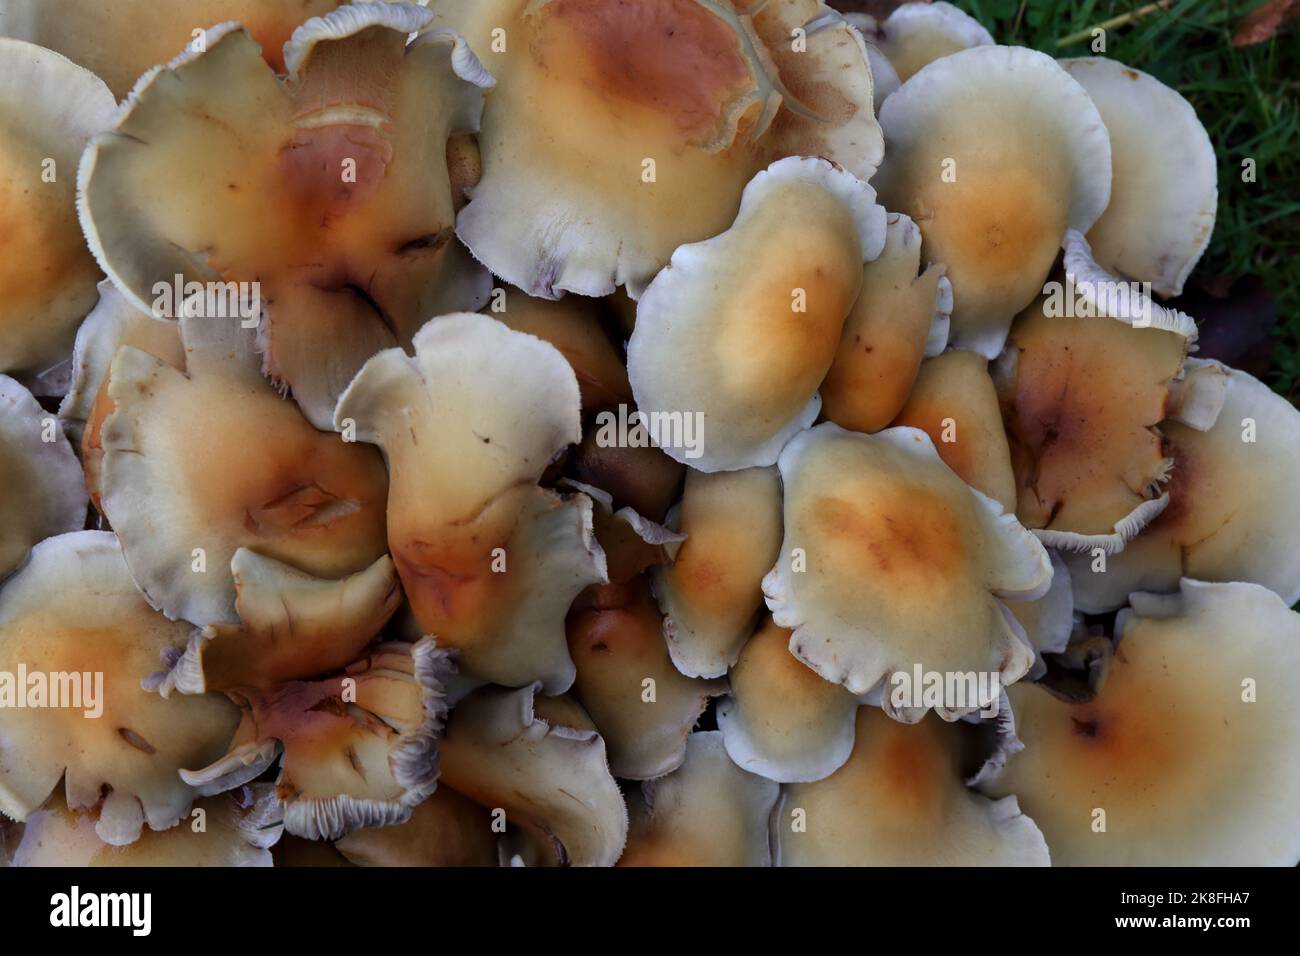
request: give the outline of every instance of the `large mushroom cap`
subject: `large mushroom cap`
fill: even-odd
[[[1107,270],[1130,279],[1151,283],[1160,295],[1180,295],[1187,277],[1209,243],[1217,211],[1217,165],[1213,146],[1194,109],[1180,94],[1149,75],[1106,57],[1065,59],[1060,64],[1085,88],[1101,115],[1109,134],[1113,167],[1110,202],[1102,216],[1087,233],[1098,263]]]
[[[901,4],[867,36],[885,55],[901,81],[906,81],[920,69],[933,61],[971,47],[994,44],[993,37],[977,20],[951,4],[938,0],[938,2],[910,2]]]
[[[986,788],[992,794],[1014,794],[1043,830],[1055,864],[1174,866],[1294,865],[1300,857],[1300,716],[1294,704],[1300,672],[1300,618],[1270,591],[1251,583],[1211,584],[1184,579],[1177,595],[1133,594],[1131,610],[1116,621],[1118,646],[1105,681],[1092,701],[1071,703],[1030,684],[1008,690],[1024,748]]]
[[[817,392],[837,352],[844,323],[863,283],[863,263],[880,255],[885,240],[885,214],[869,186],[823,159],[790,157],[773,164],[746,187],[739,214],[730,229],[713,239],[679,248],[642,297],[628,351],[629,376],[646,429],[659,447],[676,459],[705,472],[772,464],[791,435],[815,421],[821,403]]]
[[[893,428],[868,437],[825,423],[796,437],[781,455],[780,468],[785,487],[785,537],[779,560],[762,585],[776,624],[793,630],[790,650],[825,679],[844,684],[852,694],[863,695],[894,674],[922,671],[997,675],[1002,684],[1016,681],[1030,668],[1034,654],[998,596],[1040,596],[1050,586],[1051,566],[1043,546],[996,503],[966,485],[940,459],[927,434],[912,428]],[[949,700],[938,711],[948,719],[990,704]],[[911,707],[893,713],[911,718],[925,712]]]
[[[994,358],[1001,351],[1011,319],[1040,293],[1068,228],[1088,230],[1105,209],[1110,193],[1110,148],[1103,122],[1084,89],[1047,55],[1024,48],[980,46],[943,57],[923,68],[885,101],[880,118],[890,150],[875,180],[886,207],[908,214],[922,228],[924,259],[944,263],[953,288],[952,344]]]
[[[0,232],[5,236],[4,253],[0,260],[0,372],[39,374],[69,357],[78,323],[95,304],[95,285],[101,275],[82,237],[76,214],[76,164],[86,141],[111,123],[115,108],[113,96],[98,77],[54,52],[27,42],[0,37],[0,73],[6,78],[0,90],[0,166],[5,172],[0,182]],[[1,34],[6,11],[0,10]]]
[[[992,801],[966,788],[961,771],[960,724],[947,724],[931,716],[912,726],[889,720],[879,709],[863,706],[858,710],[855,745],[847,763],[824,781],[786,785],[772,822],[779,866],[1046,866],[1049,862],[1047,846],[1033,820],[1021,813],[1014,797]]]
[[[1300,550],[1294,546],[1300,534],[1296,489],[1300,484],[1300,411],[1263,383],[1244,372],[1212,362],[1189,359],[1186,381],[1208,382],[1210,391],[1225,390],[1214,403],[1222,407],[1208,431],[1172,420],[1160,425],[1174,466],[1168,485],[1169,506],[1119,554],[1106,556],[1104,564],[1088,553],[1067,556],[1077,600],[1083,611],[1100,612],[1122,606],[1131,590],[1170,591],[1183,576],[1209,581],[1248,581],[1268,587],[1290,605],[1300,600]]]
[[[88,531],[52,537],[35,546],[26,564],[0,589],[0,673],[8,677],[0,692],[14,700],[0,723],[0,811],[21,821],[39,808],[63,778],[67,804],[73,811],[101,806],[96,831],[107,843],[122,844],[137,840],[145,823],[157,831],[175,825],[187,812],[197,792],[177,775],[181,767],[212,760],[223,751],[238,721],[238,712],[223,696],[207,695],[165,700],[142,689],[141,678],[156,666],[161,650],[182,644],[190,626],[171,622],[148,607],[132,581],[115,535]],[[30,705],[34,676],[48,688],[42,707],[16,706],[19,698]],[[29,674],[29,688],[15,684],[20,673]],[[54,694],[64,706],[50,707]]]

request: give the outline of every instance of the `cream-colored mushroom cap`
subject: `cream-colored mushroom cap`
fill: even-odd
[[[102,506],[121,539],[133,576],[152,603],[170,616],[200,625],[237,622],[235,582],[229,571],[235,552],[243,547],[321,577],[343,577],[369,567],[385,550],[384,513],[387,479],[377,450],[314,429],[294,403],[284,400],[260,374],[254,331],[235,318],[202,318],[187,314],[180,322],[186,356],[184,372],[139,349],[121,347],[111,367],[108,394],[116,407],[102,427]]]
[[[779,471],[773,466],[708,474],[692,470],[688,473],[683,497],[670,522],[686,537],[674,561],[651,571],[654,593],[664,614],[664,633],[675,666],[687,676],[716,677],[725,674],[750,636],[763,602],[761,580],[778,558],[782,534],[782,495]]]
[[[995,673],[1004,685],[1020,679],[1033,663],[1033,651],[999,597],[1039,597],[1050,586],[1051,566],[1043,546],[998,504],[968,486],[942,462],[927,434],[913,428],[893,428],[868,437],[825,423],[796,437],[781,454],[780,468],[785,488],[785,537],[777,564],[762,582],[775,623],[793,631],[789,650],[825,679],[842,684],[854,695],[866,694],[898,672]],[[938,711],[948,719],[985,707],[991,701],[949,701]],[[892,709],[899,719],[919,719],[925,708]]]
[[[95,304],[95,284],[102,276],[83,239],[76,215],[76,169],[83,147],[92,136],[111,125],[115,107],[113,96],[98,77],[54,52],[31,43],[0,37],[0,71],[5,78],[0,95],[0,227],[5,237],[4,255],[0,259],[0,372],[39,374],[69,357],[78,324]],[[0,9],[0,34],[7,13]]]
[[[1012,318],[1040,293],[1068,228],[1088,230],[1106,207],[1110,189],[1110,147],[1102,120],[1083,88],[1047,55],[1025,48],[981,45],[935,60],[903,84],[882,106],[881,119],[889,153],[874,182],[886,207],[909,215],[922,228],[924,259],[944,263],[953,289],[951,344],[994,358],[1002,349]]]
[[[203,53],[191,51],[140,79],[111,131],[97,137],[80,164],[80,209],[88,243],[112,279],[141,309],[152,309],[177,277],[237,290],[242,301],[226,308],[256,314],[252,301],[263,307],[261,338],[266,373],[289,388],[315,426],[328,429],[337,398],[366,359],[383,348],[404,344],[428,316],[484,304],[491,280],[453,237],[454,209],[445,151],[450,134],[476,129],[486,76],[462,41],[442,30],[424,34],[408,45],[407,36],[430,21],[425,8],[407,3],[348,4],[298,28],[284,48],[288,76],[281,78],[262,60],[257,43],[235,23],[208,31]]]
[[[906,81],[920,69],[935,60],[972,47],[993,44],[995,40],[976,19],[949,3],[939,0],[933,3],[912,2],[901,4],[883,21],[869,37],[888,59],[901,81]]]
[[[1029,684],[1009,688],[1018,733],[1025,745],[986,788],[992,794],[1014,794],[1042,829],[1056,865],[1231,866],[1293,866],[1300,857],[1300,718],[1294,705],[1300,665],[1300,618],[1269,590],[1246,583],[1212,584],[1185,579],[1173,595],[1133,594],[1131,611],[1122,613],[1116,623],[1118,645],[1106,679],[1093,701],[1071,704]]]
[[[1069,644],[1075,625],[1075,604],[1070,574],[1060,554],[1054,550],[1049,552],[1053,572],[1051,585],[1046,594],[1034,600],[1007,600],[1007,607],[1020,624],[1037,656],[1035,664],[1029,675],[1032,680],[1040,677],[1046,669],[1042,654],[1063,652]]]
[[[1035,822],[1021,812],[1014,797],[993,801],[968,789],[961,778],[961,724],[947,724],[930,715],[914,726],[891,721],[878,709],[863,706],[857,713],[856,742],[847,763],[828,778],[816,782],[785,785],[772,822],[779,866],[1045,866],[1049,864],[1048,848]]]
[[[1113,318],[1137,328],[1154,328],[1176,333],[1194,342],[1198,334],[1195,319],[1177,309],[1160,305],[1141,284],[1131,279],[1115,275],[1098,265],[1090,242],[1078,230],[1069,229],[1063,243],[1063,265],[1066,281],[1061,294],[1073,297],[1075,314]]]
[[[844,323],[863,283],[863,263],[880,255],[885,239],[885,211],[875,203],[875,191],[845,170],[821,159],[792,157],[775,162],[748,185],[733,227],[713,239],[679,248],[639,301],[636,327],[628,345],[628,372],[642,419],[655,444],[672,457],[704,472],[771,465],[790,436],[814,422],[821,404],[817,391],[837,352]]]
[[[551,863],[585,866],[611,866],[617,861],[627,839],[628,819],[624,800],[606,762],[605,744],[580,708],[562,698],[537,698],[535,686],[512,690],[490,687],[473,692],[454,708],[441,746],[442,774],[448,785],[486,807],[504,809],[507,822],[522,829]]]
[[[720,733],[713,731],[692,733],[687,741],[685,762],[679,769],[660,779],[646,783],[628,796],[630,824],[627,846],[619,862],[619,866],[647,867],[680,866],[771,866],[768,829],[769,819],[780,790],[775,783],[739,769],[727,756]]]
[[[635,299],[678,246],[720,233],[734,217],[745,181],[777,157],[820,154],[868,179],[880,160],[882,141],[873,112],[870,68],[862,39],[842,18],[817,2],[754,4],[752,13],[715,0],[540,0],[486,0],[474,4],[434,0],[435,25],[449,26],[463,35],[499,84],[485,104],[480,139],[484,175],[457,221],[458,234],[492,272],[531,295],[557,299],[565,291],[601,297],[624,285]],[[796,51],[792,30],[802,35]]]
[[[88,531],[52,537],[35,546],[27,562],[0,590],[0,694],[5,700],[4,719],[0,724],[0,811],[21,821],[41,807],[62,779],[67,804],[73,811],[100,806],[96,832],[106,843],[125,844],[137,840],[145,823],[157,831],[173,827],[187,813],[197,792],[177,775],[180,768],[221,755],[238,721],[238,712],[223,696],[207,695],[165,700],[142,689],[140,679],[156,666],[161,650],[183,643],[189,625],[171,622],[148,607],[133,583],[114,534]],[[42,701],[31,697],[37,686],[45,687]]]
[[[18,566],[33,546],[43,539],[83,528],[86,520],[87,498],[80,466],[58,420],[42,408],[37,400],[17,381],[0,374],[0,580]]]
[[[1151,283],[1157,293],[1167,296],[1181,295],[1185,280],[1209,243],[1217,213],[1217,164],[1212,143],[1193,107],[1177,92],[1151,76],[1110,58],[1063,59],[1060,64],[1087,90],[1108,129],[1113,166],[1110,204],[1087,234],[1101,267],[1126,278]]]
[[[1087,553],[1067,557],[1079,606],[1090,613],[1111,610],[1122,605],[1133,590],[1166,591],[1174,589],[1183,575],[1209,581],[1249,581],[1272,589],[1290,606],[1300,599],[1300,550],[1293,546],[1300,529],[1296,490],[1300,483],[1300,411],[1250,374],[1211,362],[1192,359],[1187,362],[1187,381],[1208,382],[1207,390],[1227,389],[1217,400],[1222,409],[1208,431],[1170,420],[1161,425],[1173,467],[1168,487],[1170,505],[1119,554],[1106,556],[1104,563]]]

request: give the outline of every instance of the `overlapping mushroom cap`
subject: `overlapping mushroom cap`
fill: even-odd
[[[498,834],[494,832],[492,816],[487,808],[477,804],[440,782],[436,791],[413,809],[409,820],[399,824],[361,828],[335,841],[335,848],[351,863],[362,866],[498,866]]]
[[[998,596],[1040,597],[1050,585],[1052,570],[1047,554],[1033,536],[989,498],[970,488],[941,461],[927,434],[913,428],[894,428],[867,437],[827,422],[797,436],[781,454],[780,467],[785,489],[785,536],[780,558],[762,585],[776,624],[793,630],[789,649],[824,678],[845,685],[852,694],[865,694],[898,672],[995,673],[1003,684],[1017,681],[1032,665],[1033,651]],[[988,707],[992,700],[949,702],[938,710],[947,718]],[[892,707],[887,694],[885,704],[899,719],[920,719],[924,706]]]
[[[1008,690],[1024,748],[985,789],[995,795],[1014,794],[1041,828],[1057,865],[1293,865],[1300,856],[1300,718],[1294,705],[1300,665],[1300,618],[1274,594],[1252,583],[1211,584],[1185,579],[1175,595],[1133,594],[1132,608],[1116,621],[1117,646],[1105,680],[1093,700],[1071,703],[1029,684]]]
[[[113,96],[100,79],[49,49],[0,36],[0,72],[5,78],[0,90],[0,231],[4,236],[4,253],[0,260],[0,373],[20,374],[35,380],[68,357],[78,323],[95,304],[95,283],[102,277],[78,227],[76,209],[77,161],[87,140],[111,124],[115,106]],[[0,10],[0,34],[5,14]]]
[[[473,4],[435,0],[435,25],[448,25],[462,33],[499,84],[486,103],[480,140],[484,176],[456,222],[460,237],[493,272],[532,295],[554,298],[566,291],[602,296],[625,284],[636,297],[678,246],[722,232],[735,213],[743,186],[754,173],[782,155],[823,155],[867,179],[881,158],[881,138],[873,113],[871,76],[862,39],[837,14],[813,0],[758,4],[753,15],[719,0],[587,0],[495,0]]]
[[[486,301],[490,280],[453,238],[453,200],[446,159],[447,140],[454,132],[476,129],[486,76],[460,39],[443,31],[428,32],[407,46],[407,34],[428,25],[429,12],[411,3],[349,4],[301,26],[284,48],[287,77],[278,79],[247,32],[231,23],[208,32],[203,53],[189,52],[141,79],[111,132],[99,136],[81,163],[81,213],[89,243],[113,281],[141,308],[151,309],[178,280],[253,284],[237,290],[247,299],[255,292],[266,310],[261,329],[265,372],[289,387],[313,424],[328,428],[336,399],[366,358],[383,348],[405,344],[423,321],[440,312],[477,307]]]
[[[940,58],[924,67],[885,101],[880,117],[887,144],[886,158],[874,182],[886,207],[909,215],[922,229],[924,259],[943,263],[954,292],[951,343],[994,359],[1001,350],[1012,318],[1040,293],[1068,228],[1087,231],[1106,208],[1110,193],[1110,146],[1101,117],[1084,89],[1047,55],[1021,47],[979,46]]]
[[[884,54],[900,81],[905,81],[926,65],[933,61],[971,47],[994,44],[993,38],[982,25],[968,14],[949,3],[938,0],[938,2],[910,2],[901,4],[879,23],[860,21],[865,36]]]
[[[173,827],[188,811],[198,791],[179,778],[180,768],[209,761],[222,754],[238,722],[238,712],[223,696],[207,695],[165,700],[142,689],[140,679],[155,667],[161,650],[183,643],[189,625],[170,622],[147,605],[130,577],[115,535],[89,531],[51,537],[35,546],[26,564],[0,588],[0,670],[7,678],[0,690],[7,703],[0,726],[0,811],[21,821],[41,807],[62,778],[67,805],[72,811],[99,807],[96,832],[103,841],[119,845],[136,841],[146,823],[155,831]],[[33,687],[45,687],[39,700],[32,699]]]

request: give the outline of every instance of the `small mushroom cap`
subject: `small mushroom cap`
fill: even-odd
[[[763,603],[761,582],[780,554],[782,530],[781,482],[776,466],[710,474],[692,470],[688,473],[682,500],[675,514],[676,529],[687,536],[673,563],[652,570],[653,589],[664,616],[664,632],[674,664],[687,676],[716,677],[725,674],[750,636]]]
[[[921,234],[914,221],[900,214],[888,215],[885,242],[881,255],[864,266],[861,291],[845,322],[835,359],[820,389],[823,417],[851,431],[872,432],[885,427],[899,413],[911,390],[923,358],[946,348],[952,296],[942,265],[931,265],[921,271]]]
[[[1173,591],[1182,575],[1208,581],[1248,581],[1270,588],[1290,606],[1300,599],[1300,550],[1293,544],[1300,536],[1300,517],[1295,490],[1300,484],[1300,411],[1250,374],[1215,363],[1189,359],[1187,379],[1207,377],[1227,385],[1218,419],[1207,432],[1169,420],[1161,426],[1174,464],[1168,487],[1170,504],[1122,553],[1107,556],[1104,566],[1087,553],[1067,558],[1079,607],[1090,614],[1121,607],[1130,591]]]
[[[600,489],[569,479],[561,479],[560,484],[585,494],[592,502],[595,537],[606,557],[608,579],[611,585],[627,584],[651,567],[672,562],[686,539],[685,535],[648,520],[627,506],[615,511],[612,496]]]
[[[778,782],[803,782],[825,778],[845,763],[853,747],[857,699],[840,685],[828,682],[789,652],[791,632],[767,620],[745,645],[729,675],[731,694],[718,704],[717,721],[731,759],[744,770]]]
[[[1008,689],[1024,748],[985,789],[992,794],[1015,794],[1042,829],[1057,865],[1230,866],[1295,865],[1300,849],[1300,714],[1294,705],[1300,671],[1300,618],[1273,593],[1252,583],[1211,584],[1185,579],[1177,595],[1132,595],[1132,609],[1116,621],[1118,645],[1104,685],[1092,701],[1070,703],[1030,684]],[[1098,829],[1099,811],[1104,811],[1105,830]]]
[[[784,539],[779,560],[762,585],[776,624],[794,631],[790,651],[825,679],[843,684],[855,695],[865,694],[899,671],[911,673],[915,667],[943,673],[997,673],[1003,685],[1017,681],[1032,665],[1033,653],[999,596],[1040,597],[1050,585],[1051,565],[1043,546],[998,504],[967,485],[942,462],[927,434],[912,428],[893,428],[868,437],[825,423],[796,437],[781,454],[780,468],[785,488]],[[987,705],[968,701],[939,709],[947,720]]]
[[[994,368],[1018,487],[1017,516],[1049,545],[1074,550],[1100,547],[1109,552],[1120,550],[1167,505],[1168,497],[1161,487],[1171,468],[1157,424],[1164,418],[1171,385],[1181,371],[1189,341],[1175,332],[1137,327],[1103,317],[1075,317],[1058,313],[1052,295],[1040,299],[1015,321],[1004,357]]]
[[[683,866],[771,866],[768,830],[769,818],[780,793],[777,784],[738,768],[728,757],[719,731],[692,733],[687,741],[685,763],[671,774],[641,786],[639,793],[633,790],[628,797],[630,824],[627,846],[619,862],[619,866],[646,867]]]
[[[86,522],[87,498],[80,465],[57,419],[45,411],[31,394],[14,379],[0,374],[0,580],[16,568],[35,544],[49,537],[81,529]]]
[[[821,403],[817,391],[836,354],[844,324],[863,282],[863,263],[879,255],[884,245],[885,215],[871,188],[846,171],[822,159],[790,157],[771,165],[748,185],[733,227],[713,239],[679,248],[639,301],[636,326],[628,346],[628,372],[645,425],[656,445],[677,460],[705,472],[772,464],[788,439],[815,420]]]
[[[921,227],[925,260],[943,262],[953,289],[952,344],[994,359],[1002,349],[1011,319],[1040,293],[1068,228],[1088,230],[1106,208],[1110,186],[1110,147],[1102,120],[1083,88],[1045,54],[1020,47],[978,46],[935,60],[902,85],[883,105],[880,118],[890,150],[875,180],[885,206],[911,216]]]
[[[972,47],[993,44],[995,40],[977,20],[951,4],[941,1],[932,3],[913,2],[901,4],[882,22],[874,35],[874,41],[888,59],[901,81],[906,81],[920,69],[935,60]]]
[[[271,847],[278,839],[281,829],[277,822],[279,809],[271,786],[258,785],[196,802],[186,818],[167,830],[142,832],[140,839],[123,847],[106,843],[97,835],[95,815],[70,811],[61,795],[56,793],[42,808],[29,816],[14,851],[12,866],[23,867],[272,867]]]
[[[1016,482],[996,389],[985,358],[977,353],[964,350],[951,350],[922,363],[910,395],[892,424],[919,428],[929,435],[943,461],[967,483],[999,503],[1005,511],[1014,512],[1016,505]]]
[[[47,539],[34,547],[28,560],[0,589],[0,674],[44,674],[52,695],[57,689],[64,703],[80,689],[81,707],[7,708],[0,729],[0,810],[21,822],[39,808],[63,778],[67,805],[74,810],[96,807],[108,795],[96,829],[101,839],[118,845],[135,841],[145,823],[157,831],[174,826],[187,813],[197,792],[177,775],[181,767],[220,756],[238,722],[238,712],[223,696],[207,695],[165,700],[142,689],[140,679],[156,665],[161,650],[181,644],[190,626],[171,622],[148,607],[131,578],[115,535],[84,530]],[[15,693],[28,696],[30,688],[9,687]]]
[[[1060,64],[1087,90],[1108,129],[1113,166],[1110,204],[1087,234],[1099,264],[1106,270],[1136,280],[1150,282],[1163,297],[1180,295],[1187,277],[1209,243],[1217,214],[1217,165],[1213,146],[1193,107],[1179,93],[1149,75],[1106,57],[1063,59]]]
[[[84,242],[76,215],[76,168],[82,150],[88,139],[110,124],[116,107],[113,96],[98,77],[54,52],[31,43],[0,37],[0,72],[6,77],[0,93],[0,165],[6,172],[0,187],[0,230],[5,236],[4,256],[0,260],[0,372],[39,374],[69,357],[78,324],[95,303],[95,285],[101,275]],[[0,33],[4,32],[7,11],[0,9]]]
[[[511,690],[488,686],[467,696],[453,711],[441,744],[442,774],[447,785],[485,807],[504,809],[508,823],[522,828],[546,849],[553,862],[582,866],[611,866],[618,860],[627,839],[628,819],[623,797],[607,766],[604,742],[581,710],[560,698],[536,698],[537,686]]]
[[[930,715],[915,726],[891,721],[877,708],[859,707],[854,748],[846,764],[829,777],[813,783],[786,784],[772,822],[779,866],[1048,866],[1048,847],[1033,820],[1021,813],[1014,797],[993,801],[966,788],[960,771],[960,724],[947,724]]]
[[[413,809],[410,819],[397,825],[367,827],[353,832],[336,841],[335,847],[351,863],[363,866],[404,867],[425,866],[496,866],[498,862],[497,838],[489,811],[444,785],[440,785],[432,795]]]
[[[572,613],[568,623],[569,650],[577,668],[573,691],[605,740],[611,772],[620,778],[638,780],[656,779],[679,768],[686,755],[687,739],[710,699],[726,691],[726,681],[697,679],[685,676],[673,666],[664,637],[662,618],[644,579],[638,579],[617,599]]]
[[[260,374],[254,333],[237,320],[186,316],[180,322],[187,360],[184,373],[139,349],[122,347],[111,365],[108,393],[116,408],[102,427],[102,505],[121,538],[133,575],[151,602],[170,616],[200,625],[237,622],[235,582],[227,571],[236,551],[245,547],[318,576],[341,577],[365,569],[385,551],[384,510],[388,479],[378,452],[314,429],[293,403],[284,400]]]

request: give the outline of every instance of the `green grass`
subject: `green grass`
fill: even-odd
[[[1219,210],[1212,242],[1191,280],[1254,274],[1262,280],[1279,306],[1279,317],[1269,383],[1294,400],[1300,397],[1300,33],[1295,26],[1264,44],[1234,49],[1230,39],[1244,16],[1262,1],[1175,0],[1162,9],[1107,31],[1105,54],[1152,75],[1181,92],[1195,107],[1210,136],[1219,160]],[[1063,0],[953,0],[987,27],[999,42],[1030,46],[1055,56],[1091,56],[1089,28],[1148,5],[1148,1]],[[1256,160],[1256,183],[1242,182],[1242,160]],[[1060,41],[1082,33],[1084,38],[1063,45]]]

